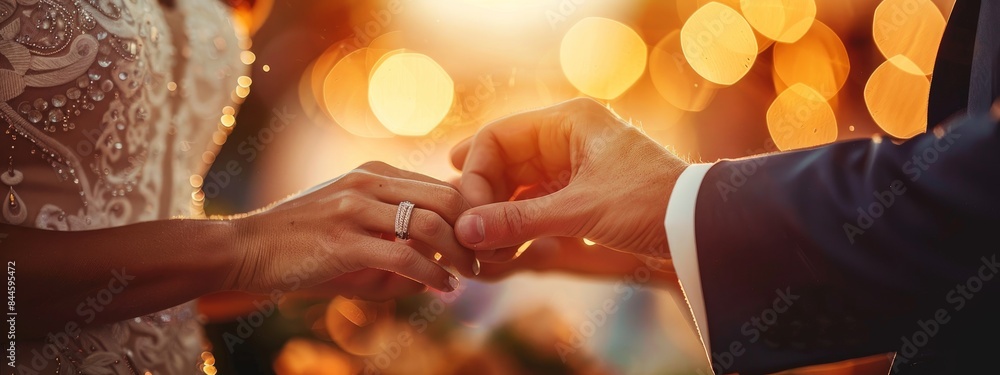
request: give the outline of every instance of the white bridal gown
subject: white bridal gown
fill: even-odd
[[[218,148],[212,140],[225,106],[235,106],[231,98],[239,76],[247,70],[240,63],[238,41],[229,12],[219,0],[176,0],[173,7],[162,6],[155,0],[0,0],[0,119],[5,132],[0,140],[0,192],[3,196],[1,221],[8,224],[59,231],[91,230],[196,214],[192,200],[191,176],[203,174]],[[145,374],[177,374],[198,372],[203,339],[193,302],[157,313],[86,330],[70,344],[57,347],[60,355],[39,372],[45,374]],[[18,365],[28,366],[42,343],[18,340]]]

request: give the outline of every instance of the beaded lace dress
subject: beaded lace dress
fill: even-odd
[[[172,7],[162,6],[155,0],[0,0],[0,125],[6,129],[0,142],[0,191],[3,195],[0,222],[57,231],[91,230],[182,216],[197,216],[200,211],[193,200],[192,181],[205,172],[221,142],[213,141],[213,133],[221,132],[220,117],[235,107],[233,92],[246,67],[240,63],[238,39],[228,9],[217,0],[177,0]],[[161,312],[84,330],[71,344],[57,347],[60,352],[40,373],[83,374],[197,373],[203,338],[193,301]],[[18,340],[18,364],[28,366],[34,351],[45,343]]]

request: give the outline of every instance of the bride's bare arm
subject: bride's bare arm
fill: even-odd
[[[164,220],[91,231],[59,232],[0,224],[0,232],[8,236],[0,242],[6,262],[15,262],[16,309],[19,315],[18,323],[19,333],[37,337],[55,329],[61,330],[69,322],[79,325],[111,322],[161,310],[212,292],[223,290],[226,277],[240,259],[233,245],[237,226],[230,220]]]
[[[0,241],[4,261],[15,262],[16,291],[19,331],[30,336],[41,336],[70,322],[81,325],[113,322],[158,311],[213,292],[235,290],[257,293],[294,290],[322,283],[343,274],[369,268],[391,271],[447,292],[457,287],[457,279],[432,259],[436,251],[467,276],[479,272],[472,254],[456,242],[451,225],[469,206],[456,190],[445,183],[378,163],[369,163],[322,187],[253,214],[209,220],[180,219],[149,222],[93,231],[60,232],[0,225],[0,232],[8,235]],[[416,205],[409,228],[410,242],[393,241],[394,219],[399,201],[410,200]]]

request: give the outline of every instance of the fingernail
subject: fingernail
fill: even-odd
[[[450,286],[452,291],[457,290],[459,286],[459,280],[456,276],[452,275],[450,276],[449,277],[448,282]]]
[[[463,242],[474,245],[484,241],[485,235],[483,221],[480,215],[470,215],[462,216],[456,223],[456,233]]]
[[[478,276],[480,274],[481,266],[480,262],[478,259],[474,259],[473,267],[472,271],[473,270],[474,275]]]

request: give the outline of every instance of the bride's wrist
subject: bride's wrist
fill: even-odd
[[[225,276],[220,284],[219,291],[243,290],[247,279],[253,272],[253,266],[247,261],[254,258],[251,254],[261,248],[260,241],[260,232],[255,228],[256,215],[245,215],[226,221],[228,231],[226,235],[230,240],[221,246],[222,250],[226,255],[226,270],[222,272]]]

